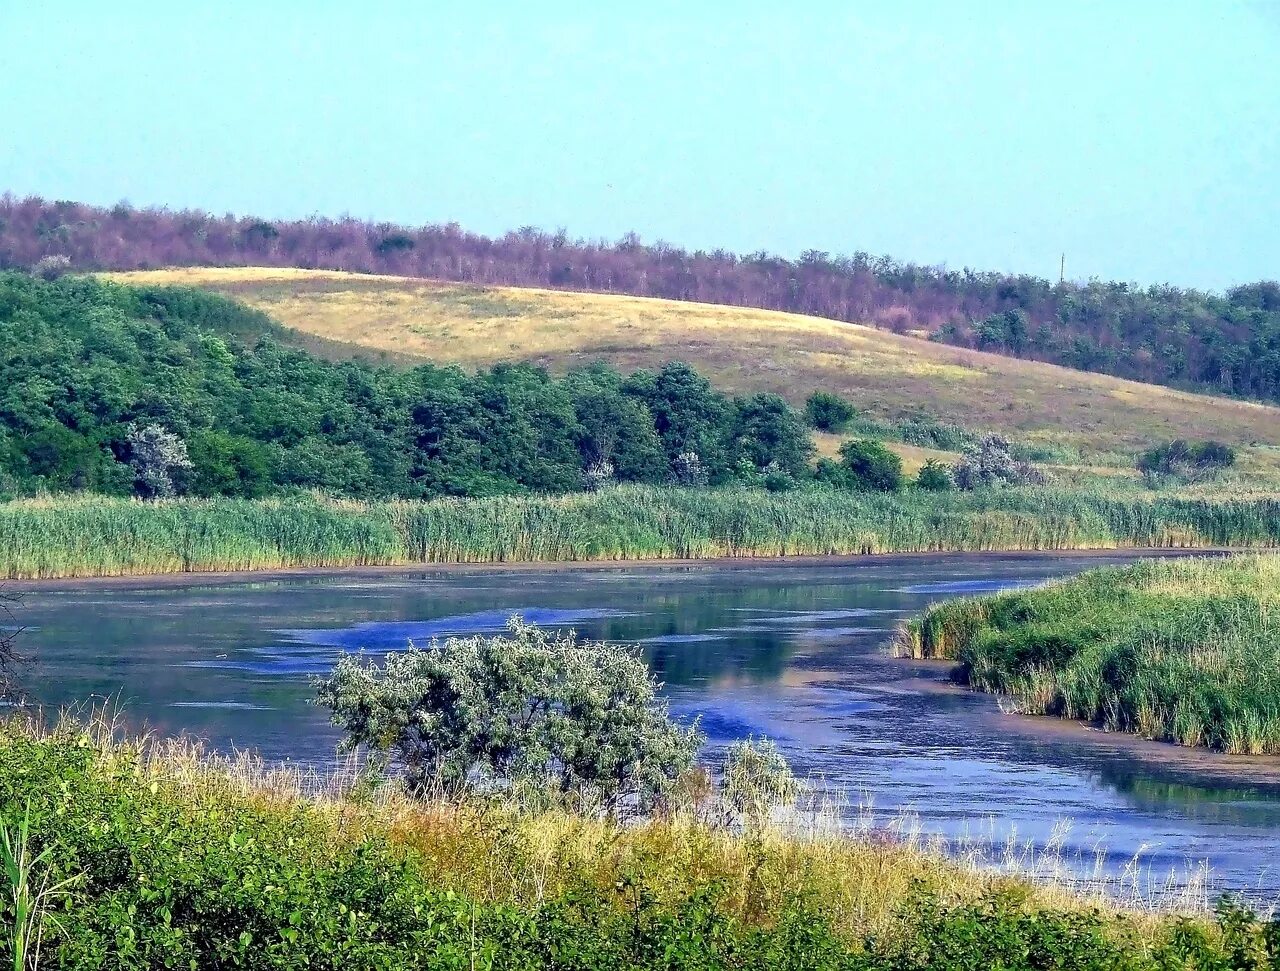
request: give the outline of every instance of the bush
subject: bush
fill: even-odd
[[[175,434],[157,424],[137,425],[130,426],[128,441],[131,455],[130,462],[136,473],[135,489],[142,498],[167,498],[181,491],[193,466],[185,443]]]
[[[809,425],[817,430],[832,433],[839,433],[845,431],[856,414],[854,407],[847,400],[836,394],[824,391],[817,391],[808,397],[805,404],[805,418]]]
[[[841,463],[848,476],[847,480],[851,487],[867,491],[896,491],[902,488],[904,479],[901,458],[877,441],[866,439],[846,442],[840,448]]]
[[[1030,463],[1016,458],[1009,440],[1000,435],[989,434],[975,447],[966,450],[962,459],[953,470],[955,486],[966,491],[998,485],[1040,485],[1047,481],[1046,476]]]
[[[367,745],[403,774],[412,791],[423,792],[438,784],[450,792],[500,792],[537,797],[571,797],[580,808],[646,808],[658,802],[691,764],[703,740],[696,728],[683,728],[670,718],[656,681],[636,653],[621,646],[577,640],[574,634],[552,634],[512,617],[507,636],[454,637],[423,650],[388,655],[382,667],[344,654],[331,677],[318,683],[318,701],[333,710],[333,721],[345,730],[347,748]]]
[[[613,464],[607,460],[601,460],[590,465],[582,472],[583,487],[586,492],[595,492],[609,485],[613,484],[615,480],[614,476],[615,470]]]
[[[1215,441],[1194,442],[1178,439],[1148,450],[1139,457],[1136,467],[1147,478],[1156,480],[1167,477],[1190,481],[1212,477],[1218,472],[1234,465],[1237,456],[1231,446]]]
[[[941,492],[951,490],[954,484],[950,468],[946,465],[935,460],[930,459],[922,466],[917,475],[916,483],[919,488],[933,492]]]
[[[796,478],[785,470],[774,468],[765,469],[763,480],[763,485],[769,492],[787,492],[795,489],[798,484]]]
[[[782,754],[772,740],[748,738],[730,745],[726,754],[721,786],[721,797],[728,815],[752,828],[758,828],[767,823],[776,810],[792,806],[803,788]]]
[[[69,257],[65,255],[50,255],[42,258],[32,265],[31,274],[47,281],[54,281],[69,271],[72,265]]]
[[[708,485],[709,474],[696,452],[682,452],[677,455],[672,466],[671,480],[674,485],[696,488]]]

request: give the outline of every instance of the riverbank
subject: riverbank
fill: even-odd
[[[1219,922],[1202,912],[1165,915],[1063,884],[984,872],[899,832],[837,832],[819,819],[791,835],[773,828],[746,833],[708,827],[687,813],[623,824],[558,812],[525,813],[500,804],[421,803],[363,785],[357,772],[337,781],[265,770],[249,756],[230,762],[205,756],[185,743],[117,741],[104,729],[67,725],[49,733],[12,723],[0,731],[0,810],[11,833],[28,819],[30,847],[48,852],[37,878],[71,881],[46,932],[46,968],[189,966],[390,968],[395,967],[546,969],[694,968],[878,969],[1012,966],[1145,969],[1218,966],[1231,952],[1254,954],[1259,970],[1280,951],[1280,934],[1237,910]]]
[[[621,486],[586,495],[370,503],[305,498],[288,500],[172,500],[152,503],[95,497],[19,500],[0,505],[0,579],[47,579],[311,568],[340,569],[419,565],[590,562],[1035,550],[1056,551],[1127,548],[1271,547],[1280,544],[1280,499],[1248,498],[1225,500],[1106,494],[1049,488],[940,493],[875,494],[822,490],[775,493],[744,489],[704,490]]]
[[[677,558],[618,560],[567,560],[532,562],[499,562],[421,563],[344,567],[305,566],[273,569],[196,571],[8,580],[12,591],[69,591],[118,588],[174,589],[241,584],[247,582],[281,582],[311,579],[357,581],[384,578],[388,580],[418,576],[448,576],[474,574],[503,574],[590,573],[628,569],[746,571],[764,569],[803,569],[811,567],[855,567],[873,562],[880,566],[900,567],[905,570],[975,555],[970,551],[935,551],[922,553],[895,553]],[[1181,548],[1159,547],[1105,548],[1049,550],[1003,550],[983,551],[1012,561],[1061,557],[1082,558],[1103,566],[1113,559],[1129,563],[1136,555],[1150,558],[1228,555],[1241,551],[1229,547]]]
[[[1155,740],[1248,755],[1280,753],[1280,628],[1275,615],[1280,602],[1280,555],[1262,555],[1154,561],[1092,571],[1033,590],[956,600],[934,606],[902,629],[898,651],[909,657],[956,660],[958,679],[978,689],[1008,696],[1020,712],[1060,716]]]

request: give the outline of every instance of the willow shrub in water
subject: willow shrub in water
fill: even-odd
[[[697,730],[674,723],[643,660],[631,649],[542,630],[515,617],[509,622],[507,635],[449,638],[428,648],[387,655],[381,666],[350,655],[341,656],[333,675],[318,684],[318,701],[332,710],[334,722],[345,730],[347,746],[369,746],[403,773],[412,790],[491,791],[571,799],[578,808],[649,808],[662,799],[691,764],[704,739]]]
[[[1280,555],[1268,554],[1225,558],[1145,562],[1126,567],[1101,569],[1028,591],[938,603],[902,631],[904,653],[958,660],[960,678],[978,689],[1008,694],[1027,712],[1098,722],[1108,729],[1234,753],[1280,753]]]

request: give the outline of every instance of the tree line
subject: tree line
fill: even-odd
[[[132,269],[172,265],[258,264],[390,273],[478,284],[502,284],[623,293],[800,312],[922,334],[944,342],[1167,385],[1267,400],[1280,400],[1280,284],[1270,281],[1237,287],[1222,295],[1168,286],[1139,287],[1120,282],[1054,283],[1038,277],[919,266],[861,252],[842,257],[810,249],[793,260],[766,253],[739,255],[720,250],[693,252],[661,242],[645,245],[632,233],[615,242],[583,240],[526,226],[496,239],[464,231],[455,224],[409,227],[344,218],[280,221],[118,205],[109,209],[72,202],[0,197],[0,267],[27,269],[46,259],[79,269]]]
[[[695,485],[768,480],[782,487],[808,475],[812,446],[804,417],[777,395],[728,396],[684,363],[623,375],[603,365],[586,366],[559,379],[532,365],[503,365],[475,373],[428,364],[403,371],[356,361],[334,363],[282,345],[278,326],[258,312],[223,297],[183,288],[134,288],[76,276],[46,281],[24,274],[0,273],[0,494],[79,490],[118,495],[258,496],[307,489],[360,498],[463,496],[577,491],[615,481]]]

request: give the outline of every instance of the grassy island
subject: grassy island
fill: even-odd
[[[1027,591],[956,600],[936,605],[902,631],[901,651],[915,657],[958,660],[958,676],[973,687],[1010,696],[1021,711],[1083,720],[1144,737],[1240,754],[1280,753],[1280,556],[1267,554],[1148,562],[1096,570]]]

